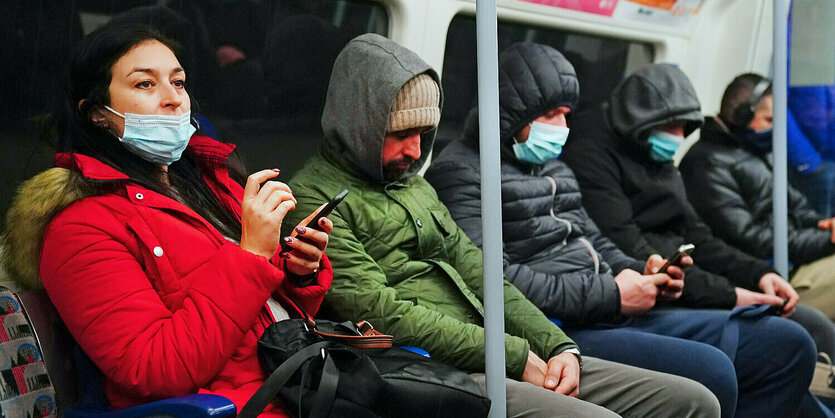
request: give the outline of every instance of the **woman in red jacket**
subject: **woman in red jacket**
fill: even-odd
[[[332,224],[324,218],[321,231],[298,226],[293,234],[309,239],[286,238],[286,251],[278,250],[281,221],[296,202],[288,186],[274,180],[279,170],[264,170],[249,176],[244,189],[230,178],[226,157],[235,147],[194,134],[190,116],[191,102],[185,87],[186,75],[177,58],[175,43],[147,26],[108,27],[84,38],[72,54],[70,79],[61,108],[54,113],[57,144],[56,166],[26,183],[9,214],[5,242],[13,274],[37,287],[39,278],[76,341],[104,374],[107,398],[117,408],[200,391],[226,395],[240,408],[265,379],[256,357],[256,342],[269,323],[300,314],[295,302],[314,315],[332,279],[332,270],[323,253]],[[274,404],[265,414],[284,415]]]

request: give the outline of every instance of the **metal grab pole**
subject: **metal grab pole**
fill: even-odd
[[[506,416],[505,358],[504,337],[503,260],[502,250],[500,169],[499,138],[498,55],[496,0],[477,0],[476,7],[477,38],[478,99],[481,187],[482,197],[490,195],[490,199],[481,198],[483,239],[484,290],[486,362],[485,366],[488,396],[491,400],[490,418],[502,418]]]
[[[788,281],[788,242],[787,175],[787,47],[788,7],[787,0],[773,0],[773,68],[774,72],[773,89],[774,110],[773,121],[773,151],[774,161],[773,172],[774,184],[773,188],[774,244],[773,253],[775,270]]]

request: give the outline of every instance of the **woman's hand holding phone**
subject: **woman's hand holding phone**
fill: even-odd
[[[328,243],[328,235],[333,227],[332,222],[326,218],[344,199],[350,191],[344,189],[328,202],[324,204],[302,221],[289,236],[284,238],[283,252],[287,255],[287,269],[292,273],[299,275],[304,275],[316,273],[324,250]]]
[[[286,255],[286,267],[289,272],[301,276],[309,275],[318,271],[319,264],[329,240],[328,236],[334,225],[327,217],[320,217],[314,227],[310,223],[327,204],[323,204],[296,226],[290,236],[284,238],[283,248]]]

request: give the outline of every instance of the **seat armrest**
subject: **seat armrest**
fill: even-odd
[[[64,416],[68,418],[136,418],[150,416],[156,416],[193,417],[197,418],[208,417],[219,417],[234,416],[238,413],[236,406],[228,399],[222,396],[209,394],[192,394],[181,397],[166,399],[115,411],[94,410],[70,407],[66,410]]]

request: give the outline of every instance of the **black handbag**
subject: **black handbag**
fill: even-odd
[[[400,348],[391,348],[392,337],[375,331],[366,321],[356,324],[314,320],[305,314],[305,318],[284,320],[270,325],[258,341],[258,356],[262,367],[270,376],[240,411],[239,417],[255,417],[278,395],[285,408],[296,417],[425,417],[429,416],[486,417],[491,404],[478,385],[464,372],[445,364]]]

